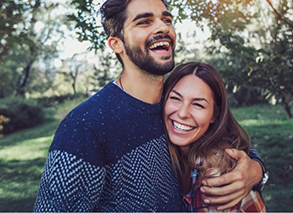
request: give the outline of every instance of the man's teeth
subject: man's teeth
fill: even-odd
[[[193,127],[183,125],[178,123],[174,121],[173,122],[173,126],[177,129],[183,131],[188,131],[193,129]]]
[[[152,49],[156,48],[160,46],[164,46],[169,47],[170,46],[169,42],[159,42],[152,44],[150,47],[150,49]]]

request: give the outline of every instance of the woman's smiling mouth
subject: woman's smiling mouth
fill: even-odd
[[[173,127],[178,130],[183,131],[189,131],[194,129],[195,127],[184,125],[179,123],[175,121],[172,121]]]

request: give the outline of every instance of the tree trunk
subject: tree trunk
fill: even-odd
[[[27,81],[29,77],[29,74],[31,70],[32,64],[34,63],[34,59],[32,59],[24,69],[19,81],[18,84],[16,92],[16,96],[20,96],[24,98],[25,96],[25,88]]]
[[[74,95],[76,94],[75,83],[75,78],[72,84],[73,91]]]
[[[292,117],[291,108],[289,104],[285,103],[283,103],[283,106],[289,119],[293,118]]]

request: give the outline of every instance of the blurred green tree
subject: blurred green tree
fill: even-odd
[[[41,84],[46,84],[52,77],[52,73],[56,71],[52,65],[54,60],[58,55],[59,47],[58,47],[64,38],[65,32],[70,25],[64,13],[60,12],[64,5],[46,0],[37,0],[33,1],[23,0],[4,0],[4,2],[1,1],[1,12],[10,12],[5,15],[1,14],[0,36],[1,40],[0,65],[0,76],[1,80],[0,93],[0,97],[15,94],[24,97],[27,90],[38,89],[45,90],[47,86],[41,86]],[[8,24],[3,24],[2,19],[4,22],[8,19]],[[28,86],[28,82],[34,84],[34,86]],[[35,70],[35,75],[31,75],[33,70]],[[37,76],[38,71],[43,74]],[[38,77],[35,80],[31,77]]]
[[[189,18],[196,22],[198,26],[202,27],[206,22],[211,32],[210,42],[213,44],[208,47],[208,52],[213,55],[226,61],[226,63],[222,63],[217,68],[228,83],[233,85],[238,88],[242,86],[249,87],[261,88],[263,96],[269,99],[273,102],[279,102],[284,108],[287,114],[288,118],[292,118],[292,114],[290,110],[293,100],[293,0],[287,0],[274,1],[268,0],[264,1],[256,0],[237,0],[233,1],[229,0],[212,0],[208,1],[198,0],[187,0],[185,5],[180,4],[181,0],[172,0],[171,4],[177,7],[178,15],[177,19]]]
[[[23,17],[22,16],[26,9],[25,4],[21,1],[17,1],[17,2],[9,0],[1,0],[0,3],[0,45],[1,43],[0,50],[0,61],[4,61],[3,57],[7,54],[9,50],[16,46],[19,41],[19,37],[17,33],[16,34],[18,24],[23,21]]]
[[[72,57],[67,59],[63,60],[62,65],[59,72],[60,74],[64,75],[65,78],[63,79],[67,82],[70,82],[73,92],[74,96],[77,92],[77,84],[78,76],[82,75],[83,74],[87,71],[89,65],[87,61],[85,59],[86,57],[83,59],[79,60],[78,57],[81,54],[74,54]],[[87,85],[83,85],[87,88],[88,87]]]
[[[109,82],[116,77],[113,77],[122,71],[123,70],[119,69],[115,69],[117,70],[112,69],[112,71],[116,74],[113,75],[111,75],[111,67],[112,67],[118,64],[114,62],[114,65],[113,62],[113,56],[110,54],[108,54],[102,53],[98,55],[99,61],[94,65],[93,66],[94,74],[91,79],[91,83],[93,86],[93,90],[94,92],[98,91],[103,87]]]

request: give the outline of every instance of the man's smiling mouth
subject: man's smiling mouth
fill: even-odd
[[[183,125],[174,121],[172,121],[172,123],[175,129],[182,131],[189,131],[194,129],[196,127],[194,127]]]
[[[160,41],[162,42],[156,42],[149,46],[149,49],[152,50],[168,50],[170,46],[170,43],[165,41],[164,42]]]

